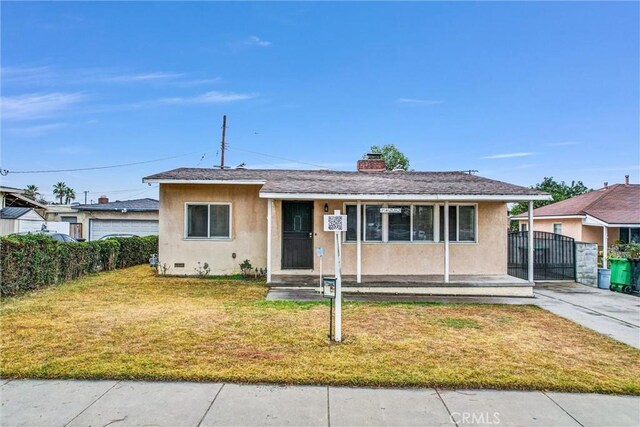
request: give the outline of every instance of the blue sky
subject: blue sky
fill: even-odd
[[[180,156],[153,163],[100,171],[6,175],[2,184],[19,187],[35,183],[49,199],[52,185],[61,180],[95,201],[101,193],[115,199],[157,196],[157,189],[141,183],[142,176],[182,166],[208,166],[218,164],[221,116],[229,116],[227,164],[266,168],[309,168],[311,164],[349,171],[370,145],[394,144],[407,154],[416,170],[479,170],[480,175],[529,186],[548,176],[570,181],[575,179],[597,188],[604,181],[621,182],[625,173],[638,183],[640,156],[640,3],[248,3],[2,3],[2,168],[12,171],[63,169],[110,165]]]

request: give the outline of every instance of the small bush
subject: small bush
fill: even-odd
[[[35,234],[9,236],[0,238],[0,296],[16,295],[21,292],[33,290],[80,277],[101,270],[109,270],[147,263],[150,256],[158,250],[158,236],[111,239],[102,241],[60,243],[47,236]]]

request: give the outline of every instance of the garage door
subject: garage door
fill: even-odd
[[[158,220],[106,220],[90,219],[90,225],[89,240],[97,240],[106,235],[113,234],[133,234],[139,236],[158,235]]]

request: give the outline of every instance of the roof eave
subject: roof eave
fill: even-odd
[[[502,194],[490,195],[454,194],[350,194],[328,193],[293,193],[271,192],[260,192],[260,198],[277,199],[316,200],[316,199],[329,200],[382,200],[405,201],[490,201],[513,202],[543,200],[551,200],[552,195],[506,195]]]
[[[192,179],[180,179],[158,178],[143,178],[142,182],[150,184],[213,184],[246,185],[264,185],[266,182],[266,180],[224,180]]]

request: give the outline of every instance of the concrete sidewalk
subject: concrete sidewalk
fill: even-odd
[[[336,426],[450,426],[481,425],[502,426],[640,426],[640,397],[585,394],[479,390],[393,389],[377,389],[312,386],[281,386],[170,382],[16,380],[1,382],[1,426],[152,426]]]

